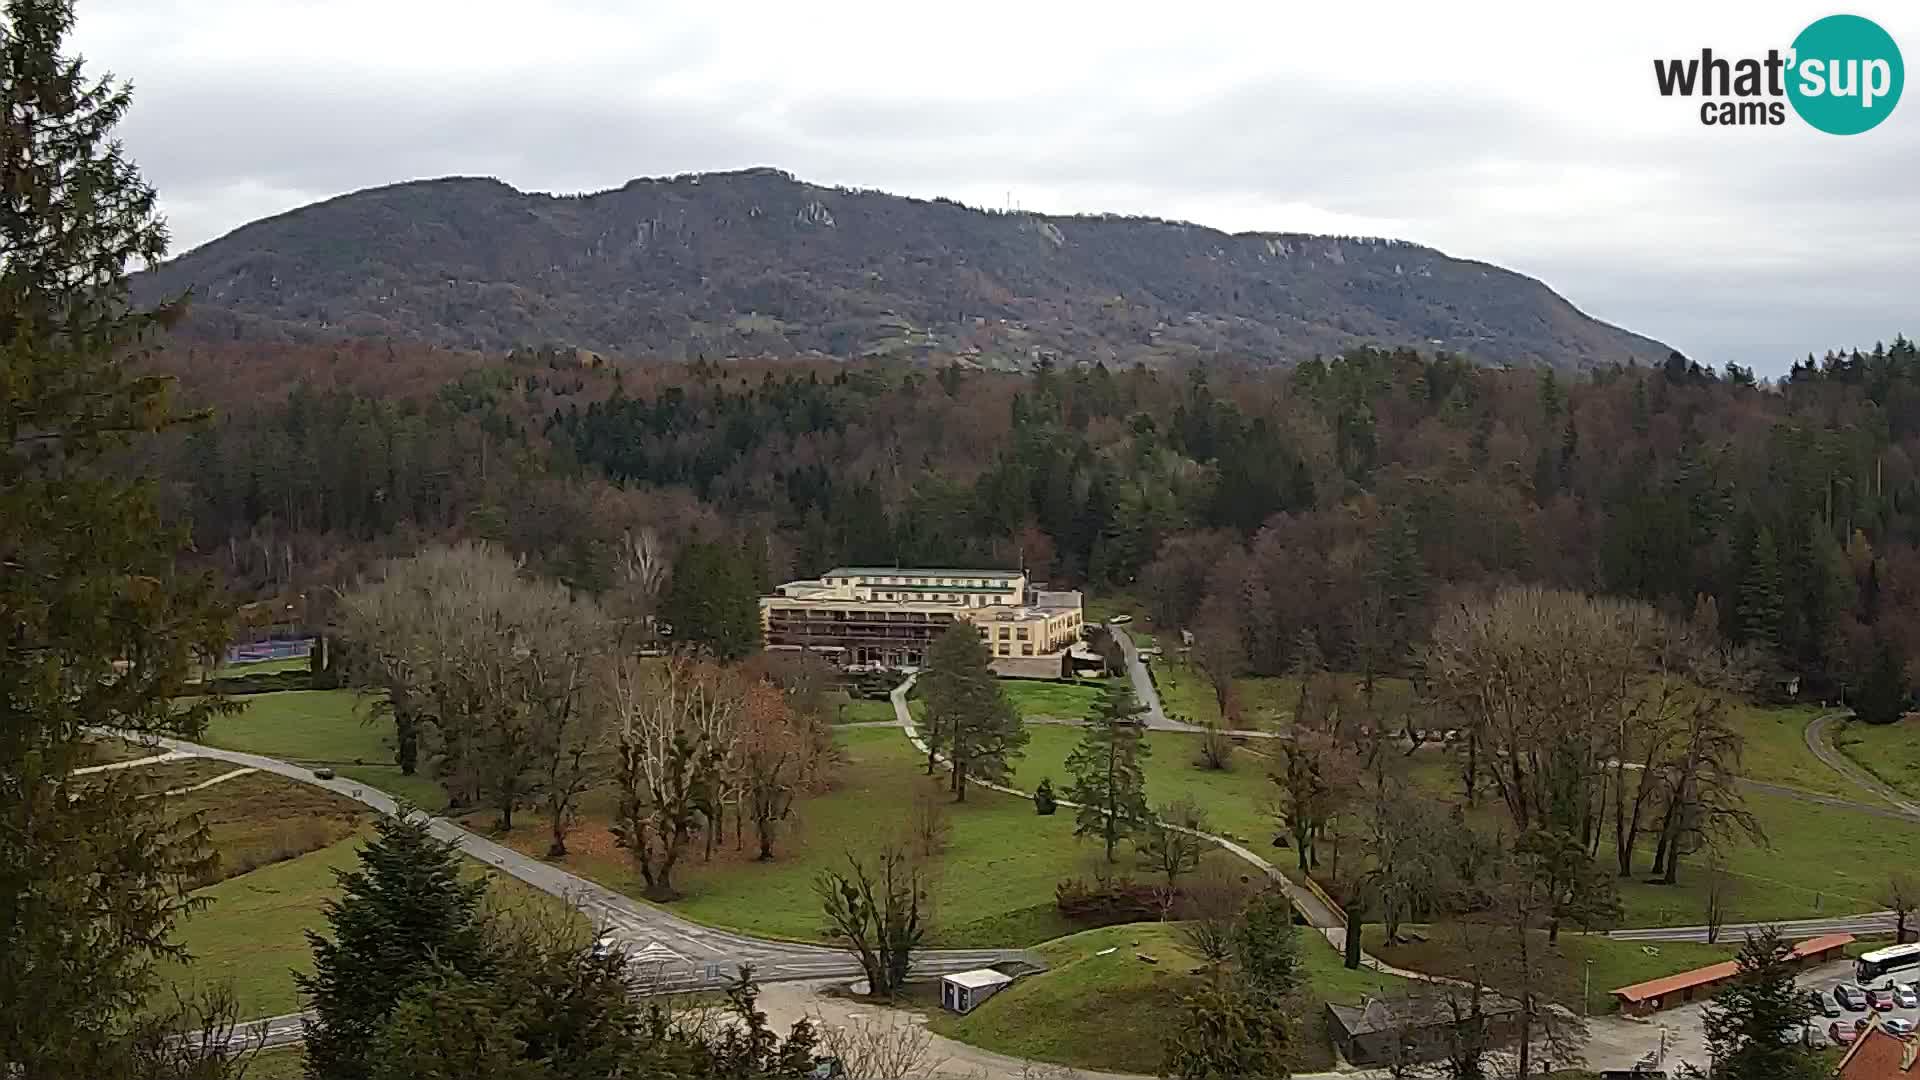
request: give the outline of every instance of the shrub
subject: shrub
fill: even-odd
[[[1033,795],[1036,813],[1042,816],[1049,816],[1054,815],[1059,805],[1051,784],[1050,778],[1043,778],[1037,787]]]
[[[1056,906],[1063,917],[1090,928],[1157,919],[1162,913],[1161,893],[1154,886],[1136,882],[1129,878],[1118,878],[1090,885],[1081,878],[1069,878],[1056,884]]]

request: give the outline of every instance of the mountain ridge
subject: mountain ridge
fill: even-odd
[[[954,202],[807,184],[777,169],[633,179],[619,188],[583,195],[528,194],[490,176],[413,180],[344,194],[249,223],[134,278],[135,299],[144,302],[193,289],[187,333],[242,341],[391,337],[480,350],[559,342],[616,355],[679,358],[803,354],[969,359],[990,366],[1021,366],[1042,357],[1127,363],[1234,357],[1261,363],[1289,363],[1364,343],[1449,349],[1487,363],[1583,368],[1666,357],[1667,345],[1589,317],[1537,279],[1403,240],[1222,230],[1150,217],[995,212]]]

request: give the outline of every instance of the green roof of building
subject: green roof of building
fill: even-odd
[[[961,577],[1015,579],[1023,576],[1023,572],[1014,570],[947,568],[863,567],[838,567],[827,572],[822,578],[850,576],[870,577],[877,576],[916,577]]]

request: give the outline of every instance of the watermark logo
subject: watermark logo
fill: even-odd
[[[1817,130],[1836,135],[1860,134],[1882,123],[1898,103],[1904,84],[1904,65],[1896,42],[1881,26],[1859,15],[1839,14],[1820,19],[1803,29],[1785,53],[1771,48],[1764,57],[1731,58],[1715,55],[1711,48],[1703,48],[1698,57],[1654,60],[1656,85],[1662,97],[1700,98],[1699,119],[1706,126],[1784,125],[1789,109]]]

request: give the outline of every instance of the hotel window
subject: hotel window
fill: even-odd
[[[1034,654],[1033,646],[1030,644],[1021,644],[1021,655],[1026,656],[1033,656]]]

